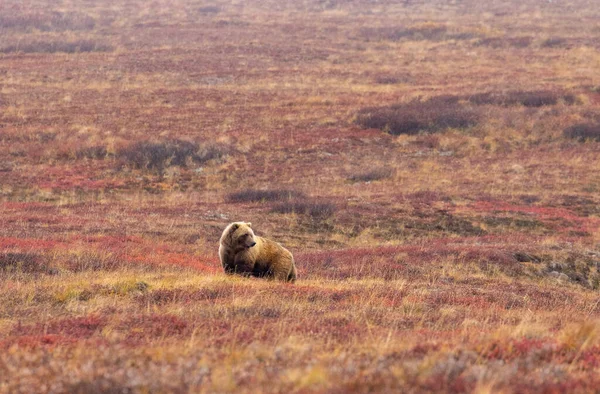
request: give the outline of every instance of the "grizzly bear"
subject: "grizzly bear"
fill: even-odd
[[[228,225],[223,232],[220,240],[219,255],[225,273],[247,276],[264,277],[284,281],[295,282],[297,274],[292,253],[278,243],[255,235],[251,227],[251,223],[235,222]]]

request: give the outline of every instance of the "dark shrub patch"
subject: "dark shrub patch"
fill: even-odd
[[[292,202],[294,201],[280,204],[273,207],[272,212],[288,214],[289,213],[303,214],[317,219],[330,217],[336,211],[336,207],[334,204],[326,203],[304,202]]]
[[[221,11],[220,7],[216,6],[203,6],[198,9],[199,12],[203,14],[217,14]]]
[[[108,153],[106,147],[99,145],[95,145],[97,146],[92,146],[84,148],[79,149],[76,153],[77,159],[85,159],[83,158],[92,159],[103,159],[107,157]]]
[[[418,26],[407,28],[388,27],[374,28],[365,28],[361,30],[361,36],[370,41],[377,40],[385,40],[398,41],[402,40],[423,41],[465,40],[475,38],[474,34],[466,32],[456,32],[449,30],[447,26],[435,24]]]
[[[532,231],[534,230],[547,231],[549,230],[546,224],[534,218],[530,218],[525,216],[521,217],[506,217],[490,216],[486,216],[481,218],[481,220],[486,226],[494,228],[502,227],[506,227],[521,231],[523,230]]]
[[[21,43],[5,46],[0,48],[0,53],[13,53],[17,52],[26,53],[71,53],[94,52],[109,52],[113,50],[113,47],[109,45],[103,44],[90,40],[77,40],[68,42],[56,41],[36,41],[25,43]]]
[[[449,214],[443,214],[440,218],[436,219],[436,221],[432,223],[434,229],[446,232],[453,233],[461,235],[482,235],[486,233],[483,229],[478,226],[474,225],[468,220]]]
[[[551,37],[542,42],[541,46],[544,48],[551,48],[562,47],[566,46],[567,43],[565,39],[557,37]]]
[[[358,114],[355,121],[358,125],[367,128],[375,128],[383,130],[393,135],[406,134],[417,134],[421,132],[435,132],[450,128],[467,128],[477,124],[479,117],[477,112],[460,102],[460,98],[456,96],[441,96],[425,101],[417,101],[385,107],[376,107],[363,109]]]
[[[298,191],[285,189],[265,190],[247,189],[229,194],[227,198],[229,202],[255,202],[278,201],[282,201],[289,200],[293,198],[305,198],[304,194]]]
[[[163,142],[157,142],[143,141],[135,143],[119,151],[118,156],[125,164],[137,169],[143,169],[152,171],[162,174],[165,169],[172,166],[186,167],[193,163],[199,164],[214,159],[222,157],[226,155],[226,148],[219,146],[201,146],[192,142],[174,139]]]
[[[483,38],[477,41],[477,45],[483,46],[487,46],[493,48],[507,48],[511,47],[518,48],[527,48],[532,42],[534,40],[530,37],[523,36],[521,37],[507,38],[501,37],[497,37]]]
[[[6,14],[0,16],[0,29],[10,29],[22,31],[36,29],[44,31],[90,30],[94,28],[96,23],[94,18],[82,13],[74,12],[53,12],[51,15],[38,13],[22,14],[12,14],[6,11]]]
[[[522,267],[512,255],[502,250],[496,250],[478,249],[474,248],[463,252],[462,252],[460,256],[466,262],[471,262],[478,263],[480,269],[486,273],[494,273],[496,269],[510,276],[517,276],[523,273]]]
[[[384,75],[382,76],[377,76],[374,81],[375,83],[383,85],[391,85],[396,84],[402,82],[402,79],[394,76]]]
[[[517,252],[513,254],[514,258],[519,262],[528,262],[539,263],[542,261],[540,257],[533,254],[522,252]]]
[[[48,132],[40,131],[35,134],[35,136],[39,142],[44,143],[50,142],[55,140],[56,138],[56,133],[52,132]]]
[[[367,182],[389,178],[393,175],[393,169],[386,167],[375,168],[364,172],[352,175],[347,179],[353,182]]]
[[[565,94],[560,92],[546,91],[511,91],[513,92],[499,93],[489,92],[472,95],[467,98],[469,102],[478,105],[489,105],[510,106],[521,105],[527,107],[539,107],[557,104],[559,100],[563,100],[567,105],[572,105],[577,102],[577,98],[570,94]]]
[[[564,130],[564,136],[579,141],[583,142],[587,140],[600,141],[600,124],[578,124],[568,128]]]
[[[49,260],[38,254],[19,252],[4,252],[0,254],[0,272],[24,272],[28,273],[41,272],[49,272]]]

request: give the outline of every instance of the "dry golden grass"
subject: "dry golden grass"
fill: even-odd
[[[600,11],[590,1],[578,0],[544,3],[532,0],[504,2],[390,1],[197,1],[25,3],[9,0],[0,18],[0,392],[297,392],[595,392],[599,384],[600,152],[597,131],[600,124]],[[300,280],[294,285],[224,276],[218,263],[217,244],[224,225],[235,220],[251,221],[259,234],[279,240],[295,254]]]

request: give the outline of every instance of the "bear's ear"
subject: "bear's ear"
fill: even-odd
[[[252,225],[252,223],[248,222],[245,224],[249,227],[253,226]]]
[[[233,224],[232,224],[228,232],[228,235],[227,235],[233,242],[233,238],[235,231],[239,228],[239,224],[235,223]]]

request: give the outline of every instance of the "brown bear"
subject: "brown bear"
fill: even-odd
[[[251,223],[235,222],[228,225],[223,232],[220,240],[219,255],[224,271],[228,274],[238,274],[246,276],[264,277],[284,281],[295,282],[297,273],[292,253],[278,243],[255,235],[251,227]]]

